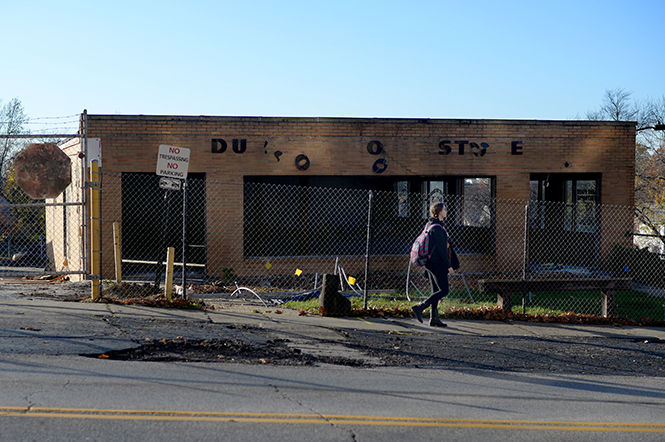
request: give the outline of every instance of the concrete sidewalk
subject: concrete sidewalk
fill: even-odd
[[[430,334],[478,336],[483,337],[557,337],[656,338],[665,341],[665,328],[599,326],[518,322],[476,321],[447,320],[448,328],[441,329],[418,323],[415,319],[371,318],[334,318],[309,315],[301,316],[294,310],[250,305],[210,299],[205,299],[206,305],[213,305],[215,309],[205,311],[155,308],[138,306],[60,301],[34,298],[0,299],[0,354],[6,353],[74,355],[135,347],[147,339],[161,338],[172,339],[182,336],[188,339],[221,339],[231,335],[240,336],[244,327],[249,327],[263,331],[269,336],[288,339],[293,345],[315,353],[320,352],[351,355],[338,329],[349,329],[407,335]]]

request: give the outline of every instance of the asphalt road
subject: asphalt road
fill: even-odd
[[[535,374],[478,370],[445,370],[390,367],[360,368],[327,365],[315,367],[209,363],[141,362],[113,361],[65,356],[3,355],[0,361],[0,383],[3,387],[0,402],[0,422],[3,440],[309,440],[480,440],[662,440],[665,435],[665,378]]]
[[[386,440],[409,439],[432,440],[663,440],[665,436],[665,329],[601,327],[472,321],[450,321],[447,330],[431,329],[412,320],[302,317],[293,312],[219,303],[214,311],[187,311],[57,301],[34,290],[27,295],[0,298],[0,440]]]

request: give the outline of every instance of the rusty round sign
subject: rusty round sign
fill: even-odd
[[[55,198],[71,183],[71,160],[56,144],[47,143],[45,144],[32,144],[19,153],[15,161],[17,182],[26,193],[34,199]]]

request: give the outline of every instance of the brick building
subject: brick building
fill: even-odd
[[[481,193],[497,201],[490,220],[477,222],[491,230],[499,223],[519,230],[524,224],[524,212],[499,202],[528,200],[569,202],[590,201],[596,204],[632,207],[633,203],[635,139],[635,124],[630,122],[418,119],[214,117],[121,115],[88,115],[88,137],[101,140],[104,189],[102,209],[103,227],[103,278],[112,275],[113,261],[111,222],[121,222],[125,231],[142,207],[163,195],[154,182],[158,147],[162,144],[190,148],[189,177],[197,183],[199,199],[190,201],[190,215],[201,251],[191,255],[213,275],[234,257],[244,257],[242,266],[259,269],[262,261],[246,250],[242,235],[229,235],[223,226],[235,226],[239,232],[251,227],[247,209],[249,199],[257,196],[246,190],[249,182],[416,192],[438,190],[445,194],[463,195],[467,192]],[[492,231],[493,247],[486,250],[470,248],[466,258],[469,268],[487,266],[497,269],[510,267],[522,258],[523,245],[504,238],[500,230]],[[604,221],[601,213],[591,227],[597,257],[602,259],[619,239],[619,233],[632,229],[632,219]],[[115,191],[108,191],[113,176],[119,177],[120,183]],[[580,220],[580,236],[586,232]]]

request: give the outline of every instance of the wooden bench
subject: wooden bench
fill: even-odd
[[[498,293],[497,303],[506,312],[510,312],[512,308],[512,294],[521,294],[522,300],[523,314],[526,307],[526,297],[529,292],[535,292],[548,291],[552,292],[573,291],[601,291],[602,301],[602,316],[607,317],[612,317],[616,315],[615,290],[631,290],[633,281],[629,278],[615,278],[611,279],[565,279],[561,280],[553,279],[527,280],[479,280],[479,288],[481,293]]]

